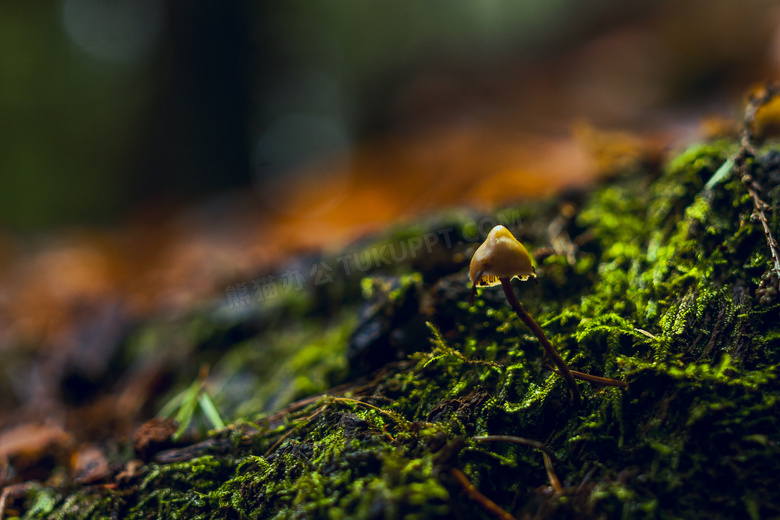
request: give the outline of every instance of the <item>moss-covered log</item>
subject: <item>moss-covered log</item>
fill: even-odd
[[[279,299],[271,306],[202,312],[191,320],[208,340],[197,340],[197,355],[257,379],[242,387],[232,386],[214,397],[224,412],[249,418],[190,446],[157,453],[153,460],[106,483],[65,487],[31,484],[13,504],[24,518],[286,518],[490,518],[505,512],[518,518],[764,518],[780,516],[780,382],[780,304],[770,249],[754,201],[740,175],[716,173],[742,150],[737,142],[724,141],[692,146],[659,169],[649,166],[626,172],[588,193],[572,193],[562,200],[520,205],[500,213],[517,217],[513,231],[536,254],[539,285],[514,282],[520,298],[573,370],[628,382],[628,389],[580,383],[583,405],[573,409],[564,379],[551,369],[537,340],[510,309],[499,290],[483,289],[470,307],[467,263],[478,241],[474,215],[448,214],[361,245],[361,250],[319,259],[343,272],[332,281]],[[767,145],[744,161],[771,233],[780,234],[780,154]],[[544,444],[552,455],[547,466],[539,446],[477,439],[489,435],[518,436]],[[159,323],[138,333],[136,343],[162,343]],[[283,316],[304,320],[296,332],[286,332]],[[216,340],[222,351],[202,346]]]

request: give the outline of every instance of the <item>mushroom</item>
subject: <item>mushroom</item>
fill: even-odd
[[[526,249],[512,234],[508,229],[501,225],[497,225],[490,232],[486,240],[473,255],[470,265],[470,279],[475,292],[476,287],[488,287],[501,284],[500,278],[511,279],[515,277],[525,281],[532,277],[538,283],[530,255]]]
[[[536,280],[536,274],[527,250],[504,226],[498,225],[492,229],[484,243],[477,249],[470,263],[470,278],[472,285],[472,302],[477,287],[492,287],[500,284],[511,307],[525,325],[529,327],[539,340],[546,352],[568,384],[572,401],[575,406],[579,406],[581,398],[575,379],[565,362],[551,344],[538,324],[524,308],[515,295],[510,282],[515,277],[525,281],[532,277]]]
[[[477,249],[472,258],[469,272],[472,285],[471,303],[478,287],[502,286],[504,293],[511,307],[524,324],[529,327],[539,340],[547,355],[557,367],[556,372],[563,376],[568,385],[573,405],[579,406],[581,397],[575,378],[606,386],[628,387],[626,382],[604,378],[570,370],[566,363],[553,347],[538,324],[524,308],[517,298],[511,284],[513,277],[525,281],[532,277],[538,283],[528,250],[504,226],[498,225],[492,229],[484,243]]]

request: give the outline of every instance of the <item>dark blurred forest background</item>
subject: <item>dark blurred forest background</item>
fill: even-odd
[[[10,0],[0,2],[0,341],[15,342],[8,330],[26,329],[37,337],[56,320],[31,320],[31,314],[58,313],[68,301],[119,292],[135,308],[176,304],[252,273],[281,254],[345,242],[401,218],[459,205],[488,205],[551,192],[567,184],[582,184],[610,169],[610,158],[651,154],[676,141],[701,134],[700,121],[732,117],[750,86],[780,72],[780,10],[771,0],[614,1],[434,2],[286,2],[135,0],[68,0],[37,2]],[[621,130],[605,140],[603,131]]]
[[[571,0],[508,2],[367,2],[349,6],[341,2],[286,2],[133,0],[9,1],[0,4],[0,118],[0,221],[5,229],[23,232],[73,225],[113,224],[145,208],[192,202],[230,188],[264,189],[267,181],[280,177],[301,164],[389,132],[398,135],[428,124],[475,124],[505,110],[523,117],[516,124],[549,131],[552,123],[583,118],[597,124],[649,126],[650,109],[701,108],[738,97],[746,85],[765,76],[762,65],[777,66],[778,14],[774,1],[641,1],[628,3],[605,0],[585,4]]]
[[[196,302],[224,300],[225,286],[254,279],[290,255],[325,247],[334,248],[392,223],[452,206],[490,207],[524,198],[548,195],[568,185],[584,185],[611,173],[627,160],[653,160],[678,143],[715,134],[732,134],[746,94],[756,83],[780,75],[780,6],[773,0],[596,1],[552,0],[445,2],[391,1],[106,0],[0,1],[0,357],[0,428],[50,417],[59,400],[59,380],[66,365],[110,358],[99,346],[118,345],[129,324],[153,315],[174,314]],[[30,432],[0,437],[4,455]]]

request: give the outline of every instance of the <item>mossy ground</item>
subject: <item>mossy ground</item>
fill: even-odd
[[[573,369],[629,382],[629,389],[596,387],[582,382],[583,407],[573,410],[563,378],[545,368],[540,344],[511,311],[499,289],[483,290],[472,307],[465,268],[474,245],[468,215],[455,214],[399,231],[365,246],[365,251],[451,227],[449,248],[443,241],[391,265],[377,261],[370,269],[280,301],[276,307],[251,311],[270,318],[240,338],[231,333],[253,318],[250,312],[228,318],[229,325],[206,327],[222,351],[201,348],[193,358],[211,357],[227,382],[214,398],[227,415],[249,418],[222,432],[211,433],[213,442],[183,462],[148,462],[136,475],[104,485],[77,488],[31,487],[24,504],[23,518],[361,518],[490,518],[452,476],[451,468],[461,469],[481,493],[518,518],[764,518],[780,516],[780,388],[776,366],[780,357],[780,302],[760,304],[754,292],[771,264],[761,225],[751,218],[754,208],[739,178],[727,177],[709,190],[704,185],[738,146],[726,141],[694,146],[674,158],[661,170],[628,171],[592,192],[573,196],[576,213],[561,229],[580,245],[572,263],[561,253],[539,258],[539,285],[515,283],[520,299]],[[349,331],[354,330],[362,276],[401,276],[378,298],[369,282],[361,284],[375,307],[360,320],[380,320],[375,340],[361,342],[365,349],[395,349],[378,357],[392,362],[371,377],[347,366]],[[560,215],[556,201],[516,207],[523,224],[518,236],[532,251],[549,245],[548,224]],[[541,452],[525,445],[474,441],[475,435],[516,435],[544,442],[560,460],[554,465],[565,489],[557,494],[550,487]],[[754,163],[755,177],[763,185],[772,231],[779,235],[780,173],[769,167],[769,159]],[[263,421],[259,417],[300,398],[362,376],[361,380]],[[409,317],[401,300],[413,293],[415,314]],[[291,331],[283,327],[292,321],[304,324]]]

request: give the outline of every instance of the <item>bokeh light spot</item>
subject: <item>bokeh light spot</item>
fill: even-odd
[[[143,59],[153,47],[160,33],[163,18],[162,3],[154,0],[64,0],[62,4],[62,23],[67,34],[77,47],[87,55],[100,60],[114,62],[128,62]]]

